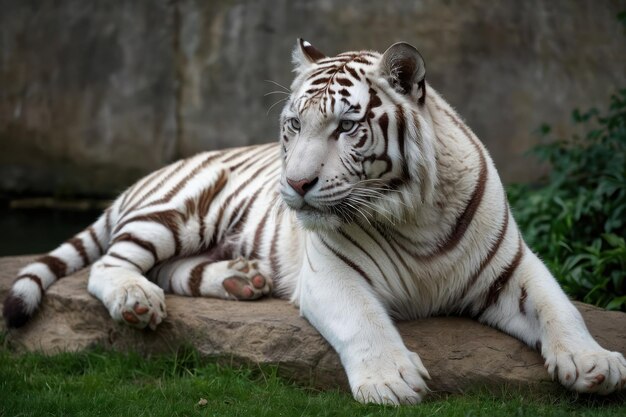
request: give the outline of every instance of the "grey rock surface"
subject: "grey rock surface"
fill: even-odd
[[[64,0],[59,2],[42,2],[34,0],[0,0],[0,138],[0,190],[27,193],[65,195],[114,195],[145,173],[153,170],[174,158],[176,139],[176,58],[173,46],[175,33],[173,14],[165,1],[146,2]]]
[[[102,304],[87,293],[87,269],[58,281],[50,288],[40,311],[30,324],[21,329],[9,331],[7,341],[19,351],[39,351],[50,353],[81,350],[95,345],[122,351],[137,351],[149,354],[173,352],[182,346],[193,346],[202,354],[237,363],[278,364],[280,374],[301,382],[321,387],[347,387],[347,379],[335,352],[308,322],[299,316],[297,309],[283,300],[269,299],[253,302],[238,302],[201,298],[167,295],[168,317],[156,331],[138,331],[113,322]],[[539,354],[510,336],[466,318],[438,317],[397,324],[407,347],[419,353],[432,378],[428,386],[436,393],[459,392],[485,387],[499,393],[504,385],[539,390],[561,390],[560,386],[550,381]],[[602,345],[609,349],[626,352],[626,314],[606,311],[588,305],[577,303],[592,333]],[[34,257],[0,257],[0,300],[4,299],[17,271]]]
[[[66,0],[43,3],[33,0],[0,0],[0,191],[53,194],[114,195],[142,175],[177,158],[203,150],[271,141],[277,138],[279,105],[268,113],[269,107],[283,96],[279,94],[263,95],[281,89],[264,79],[288,85],[292,78],[290,56],[296,37],[304,37],[328,54],[355,49],[383,50],[400,39],[416,45],[426,59],[427,79],[455,106],[488,147],[505,181],[534,179],[540,172],[522,154],[539,139],[531,134],[544,122],[551,123],[557,135],[571,134],[570,115],[572,108],[606,107],[609,95],[626,84],[626,37],[616,16],[623,8],[623,2],[544,0],[486,2],[478,0],[453,1],[297,0],[158,0],[147,2]]]

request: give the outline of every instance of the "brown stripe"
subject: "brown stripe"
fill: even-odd
[[[335,80],[338,84],[344,87],[348,87],[353,86],[353,83],[348,78],[336,77]]]
[[[466,296],[470,289],[475,283],[484,270],[494,257],[502,243],[508,229],[510,213],[506,197],[506,193],[504,193],[504,217],[499,230],[496,240],[490,249],[486,257],[482,261],[478,269],[469,279],[464,289],[459,298],[461,301]]]
[[[232,155],[229,156],[222,160],[220,161],[223,163],[228,163],[242,155],[252,151],[254,148],[249,147],[245,147],[237,150],[232,150]]]
[[[199,233],[200,243],[203,244],[205,239],[205,227],[206,229],[205,219],[209,211],[211,204],[215,198],[224,188],[227,182],[227,176],[225,171],[221,171],[219,176],[214,184],[200,193],[197,200],[199,224]]]
[[[475,148],[480,158],[480,169],[478,179],[471,196],[461,215],[458,217],[454,227],[448,237],[431,253],[424,255],[418,255],[418,258],[424,259],[428,259],[445,254],[456,247],[469,227],[484,196],[488,174],[488,169],[485,156],[481,148],[464,125],[445,109],[438,108],[443,111],[458,128],[464,133]]]
[[[353,77],[358,81],[360,81],[360,78],[358,74],[354,69],[347,65],[345,66],[344,67],[345,72],[346,71]]]
[[[364,278],[369,285],[372,285],[372,282],[368,275],[356,264],[351,260],[337,251],[328,244],[323,238],[319,237],[322,244],[336,256],[347,265]]]
[[[208,188],[202,191],[197,198],[198,214],[203,217],[207,215],[211,204],[216,196],[221,192],[227,182],[227,176],[225,171],[221,171],[219,175],[214,184],[213,184]]]
[[[329,194],[319,195],[318,193],[318,196],[317,201],[324,202],[328,201],[334,197],[345,194],[346,193],[345,189],[341,189],[341,190],[328,193]],[[334,183],[331,187],[327,188],[327,190],[331,190],[337,187],[339,185]],[[323,190],[319,189],[320,193]],[[345,165],[343,166],[347,166],[342,162],[344,161],[340,161]]]
[[[219,226],[227,206],[223,203],[219,208],[217,213],[216,220],[214,223],[213,235],[212,235],[208,245],[208,247],[215,247],[218,243],[218,241],[220,237],[220,231]]]
[[[382,105],[382,102],[377,93],[373,88],[369,88],[370,99],[367,108],[368,108],[368,112],[366,112],[366,116],[372,108],[378,107]]]
[[[277,253],[276,255],[277,249],[277,244],[279,236],[280,230],[280,220],[277,215],[273,236],[271,240],[269,258],[274,282],[275,286],[279,279],[279,274],[280,272],[278,262]]]
[[[238,204],[237,204],[235,208],[232,210],[231,214],[228,219],[225,226],[226,230],[230,231],[233,224],[237,218],[242,209],[247,203],[247,199],[243,198],[245,199]]]
[[[522,259],[524,246],[523,239],[522,241],[521,234],[518,239],[518,249],[512,261],[501,273],[498,277],[491,285],[489,289],[484,303],[477,316],[482,316],[487,309],[496,304],[502,291],[503,291],[519,265]]]
[[[328,83],[331,79],[330,77],[322,77],[315,80],[310,83],[311,85],[315,85]]]
[[[189,163],[189,158],[185,160],[180,160],[170,167],[166,167],[161,171],[157,171],[164,175],[157,184],[156,184],[151,188],[144,194],[133,204],[129,208],[125,210],[125,213],[131,212],[137,208],[140,204],[144,202],[156,192],[162,190],[163,186],[176,174],[178,173],[183,166]],[[135,195],[146,188],[148,185],[152,184],[152,180],[143,186],[138,188],[134,194],[129,198],[129,202],[131,202],[135,199]],[[153,179],[157,178],[156,174]],[[168,173],[165,175],[166,171]]]
[[[252,154],[240,161],[233,165],[228,168],[231,172],[236,170],[244,164],[245,164],[251,161],[253,163],[262,158],[262,152],[258,152]]]
[[[333,72],[334,66],[323,66],[325,67],[320,67],[320,69],[316,70],[309,75],[307,79],[307,81],[308,81],[315,78],[320,75],[326,72],[329,74]]]
[[[406,124],[404,112],[401,105],[397,105],[395,113],[397,123],[397,127],[398,147],[400,152],[402,163],[402,172],[403,178],[408,179],[409,177],[409,170],[405,155],[405,146]]]
[[[248,217],[251,208],[254,203],[260,194],[265,188],[268,184],[268,183],[274,179],[272,177],[264,182],[255,193],[250,197],[246,203],[242,213],[238,220],[234,224],[235,218],[231,218],[229,222],[229,227],[231,227],[234,234],[237,234],[244,227]]]
[[[130,233],[124,233],[114,238],[112,244],[123,242],[128,242],[133,243],[138,246],[151,253],[155,263],[159,262],[159,260],[156,248],[153,243],[142,239],[135,236]]]
[[[519,308],[520,312],[522,315],[526,315],[525,304],[528,295],[526,290],[523,284],[520,288],[521,293],[519,301]]]
[[[403,258],[392,243],[388,240],[384,231],[380,229],[375,222],[374,227],[383,240],[387,243],[387,245],[391,248],[399,262],[401,263],[405,270],[407,274],[411,274],[411,270]],[[403,278],[402,279],[403,275],[399,269],[396,262],[390,262],[395,270],[399,280],[401,283],[405,294],[410,294],[409,290]],[[383,251],[388,259],[392,259],[387,250],[386,251],[383,247],[372,235],[366,232],[379,246]]]
[[[437,104],[436,107],[437,109],[444,112],[457,128],[459,128],[463,133],[473,144],[480,152],[480,146],[476,142],[472,134],[466,125],[458,119],[455,115],[451,113],[446,109],[439,107]],[[479,153],[482,155],[482,152]]]
[[[361,245],[345,232],[339,229],[339,233],[354,246],[360,251],[365,254],[378,269],[381,275],[389,288],[389,281],[385,274],[383,270],[378,263],[369,252],[364,249]]]
[[[90,262],[86,251],[81,237],[75,236],[66,242],[73,246],[82,259],[83,263],[83,266],[88,265]]]
[[[257,259],[259,256],[260,244],[261,238],[265,229],[265,226],[269,215],[270,209],[268,208],[265,213],[261,221],[258,225],[255,231],[252,247],[249,256],[250,259]]]
[[[126,202],[127,199],[129,195],[133,188],[134,188],[138,185],[136,184],[132,187],[128,189],[124,192],[122,194],[120,197],[122,197],[121,201],[119,202],[120,212],[124,209]],[[154,173],[151,174],[154,175]]]
[[[378,122],[381,128],[381,130],[383,134],[385,150],[384,152],[385,154],[387,153],[388,143],[388,132],[389,118],[387,114],[388,113],[384,113],[379,117]]]
[[[175,255],[179,255],[181,248],[181,241],[179,235],[178,219],[181,217],[181,213],[173,209],[159,212],[150,213],[136,216],[126,220],[116,226],[116,232],[121,230],[130,223],[143,221],[150,222],[155,222],[163,225],[164,227],[172,232],[173,237],[175,244]]]
[[[260,166],[265,165],[279,158],[279,154],[276,149],[272,147],[273,148],[268,148],[270,152],[267,155],[266,152],[262,152],[262,157],[254,161],[249,162],[240,168],[240,172],[245,172],[254,166]]]
[[[248,186],[252,181],[258,177],[261,172],[269,168],[269,165],[263,165],[258,169],[246,180],[235,190],[228,195],[223,201],[217,216],[215,223],[215,227],[214,234],[211,240],[211,244],[208,246],[215,246],[217,242],[221,237],[220,228],[222,222],[222,218],[226,208],[228,207],[232,199],[236,196],[241,194],[244,188]],[[227,230],[223,230],[224,234]]]
[[[344,88],[343,88],[338,91],[339,94],[345,97],[347,97],[351,96],[351,93],[347,90]]]
[[[169,202],[173,198],[181,191],[190,180],[197,176],[199,172],[207,167],[210,163],[222,155],[218,153],[217,154],[213,154],[207,157],[198,165],[175,185],[161,198],[149,203],[143,205],[141,208],[144,208],[165,203]]]
[[[92,240],[98,248],[99,252],[100,255],[104,253],[104,250],[97,236],[93,227],[89,226],[86,230],[87,230]]]
[[[484,157],[481,152],[481,163],[479,177],[471,197],[463,212],[457,220],[454,228],[443,244],[439,246],[435,253],[430,256],[442,255],[456,247],[464,235],[472,221],[483,198],[486,186],[487,178],[487,168]]]
[[[354,62],[364,64],[371,65],[374,64],[370,61],[366,59],[362,56],[358,56],[353,60]]]
[[[140,180],[128,189],[123,195],[123,197],[120,203],[120,211],[125,210],[127,203],[131,203],[139,192],[147,187],[154,179],[165,171],[169,167],[166,167],[153,172],[144,178]]]
[[[39,262],[45,264],[56,278],[59,279],[65,276],[67,272],[67,264],[56,256],[48,255],[39,258],[34,262]]]
[[[191,270],[189,279],[188,284],[190,292],[192,296],[197,297],[201,296],[200,287],[202,282],[203,274],[204,270],[206,266],[213,262],[207,261],[198,264]]]
[[[229,168],[231,172],[237,170],[244,172],[252,166],[261,163],[259,162],[265,158],[269,155],[274,158],[276,155],[270,155],[276,151],[273,147],[268,147],[255,153],[234,165]]]
[[[119,254],[115,252],[108,252],[107,255],[108,256],[119,259],[132,265],[138,270],[142,272],[142,273],[145,272],[138,264],[124,256]]]
[[[182,215],[183,222],[187,222],[190,217],[195,215],[197,210],[196,209],[196,203],[192,197],[188,197],[184,202],[185,211]]]
[[[37,276],[33,274],[22,274],[16,278],[15,282],[22,279],[29,279],[36,283],[40,290],[43,295],[44,291],[44,288],[41,279]]]
[[[359,137],[359,141],[355,146],[355,148],[361,148],[364,144],[368,137],[367,131],[366,131]]]

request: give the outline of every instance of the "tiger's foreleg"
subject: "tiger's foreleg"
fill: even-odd
[[[591,336],[580,313],[570,301],[542,262],[524,245],[521,261],[502,291],[498,301],[485,309],[478,319],[519,338],[531,346],[539,349],[545,361],[546,367],[550,375],[566,387],[577,392],[607,394],[623,388],[626,384],[626,361],[621,353],[605,350]]]
[[[254,300],[270,293],[272,286],[271,280],[267,279],[260,273],[257,261],[251,261],[240,257],[233,260],[221,260],[217,259],[209,253],[209,254],[168,261],[154,268],[149,274],[150,278],[166,291],[176,294],[190,296],[200,296],[234,300]]]
[[[299,279],[297,296],[302,313],[338,353],[347,374],[353,395],[359,401],[364,403],[399,404],[414,404],[420,402],[428,389],[423,379],[429,376],[418,355],[407,349],[381,301],[375,294],[367,280],[358,269],[342,260],[327,243],[311,235],[306,242],[305,258]]]
[[[102,258],[93,264],[88,283],[88,291],[105,305],[113,319],[137,328],[149,327],[154,330],[167,315],[163,290],[156,284],[149,281],[145,275],[160,259],[169,259],[174,255],[177,236],[174,231],[159,223],[146,221],[138,215],[116,227],[113,233],[110,246]]]

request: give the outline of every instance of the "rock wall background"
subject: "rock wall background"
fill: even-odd
[[[113,196],[143,174],[176,159],[202,150],[272,141],[277,135],[278,105],[268,115],[267,110],[280,96],[263,94],[278,89],[268,79],[288,86],[291,79],[290,52],[300,35],[328,54],[353,49],[383,50],[392,43],[403,39],[417,46],[426,60],[428,81],[454,105],[489,148],[506,182],[534,180],[540,172],[522,153],[539,139],[531,133],[543,122],[551,123],[558,134],[571,133],[570,112],[575,107],[604,106],[611,92],[626,85],[626,36],[616,14],[626,9],[626,1],[506,0],[491,2],[476,0],[377,1],[373,0],[202,0],[84,1],[0,0],[0,193]]]

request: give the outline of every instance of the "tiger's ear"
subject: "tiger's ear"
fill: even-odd
[[[326,58],[324,54],[314,47],[308,42],[300,38],[298,38],[296,46],[292,54],[292,61],[294,65],[294,71],[301,72],[312,64],[316,62],[321,59]]]
[[[394,88],[398,92],[405,95],[410,95],[415,97],[419,104],[423,104],[425,97],[425,64],[423,58],[416,48],[409,44],[404,42],[398,42],[389,47],[383,55],[380,63],[382,74]]]

